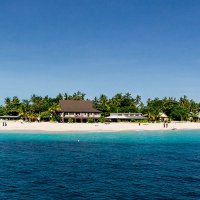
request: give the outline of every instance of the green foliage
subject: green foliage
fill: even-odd
[[[97,120],[101,123],[104,123],[105,122],[105,118],[106,117],[102,116]]]
[[[42,121],[49,121],[50,120],[52,116],[50,112],[48,111],[43,111],[45,112],[41,112],[40,116]]]
[[[186,108],[182,106],[179,105],[175,107],[174,108],[171,113],[170,116],[172,119],[179,121],[181,121],[186,120],[184,121],[188,120],[188,115],[187,108]]]
[[[30,106],[30,101],[28,100],[22,100],[21,104],[20,105],[19,111],[19,115],[27,121],[28,117],[29,119],[32,113],[31,104]]]
[[[88,118],[87,122],[90,123],[94,123],[94,119],[90,118]]]
[[[190,112],[189,115],[189,120],[193,122],[197,122],[199,118],[199,114],[200,115],[198,112]]]
[[[97,120],[100,122],[105,122],[105,117],[109,116],[111,112],[116,113],[128,113],[141,112],[144,116],[148,117],[149,121],[160,121],[160,113],[164,113],[172,120],[185,120],[198,121],[199,119],[200,105],[199,101],[198,103],[193,100],[191,100],[184,96],[177,100],[177,99],[170,97],[169,98],[165,97],[162,99],[157,98],[153,99],[148,99],[146,105],[141,101],[141,97],[137,95],[138,96],[133,97],[130,93],[121,94],[123,93],[116,93],[113,97],[109,98],[103,94],[98,97],[95,97],[93,101],[94,107],[101,111],[101,117]],[[33,94],[30,99],[20,100],[17,96],[5,98],[5,104],[2,106],[0,106],[0,115],[20,115],[22,119],[26,120],[33,121],[37,120],[37,117],[40,116],[41,120],[48,121],[61,121],[60,112],[59,101],[64,99],[69,100],[77,100],[77,101],[85,99],[85,94],[79,91],[71,95],[66,93],[64,94],[58,94],[55,98],[51,98],[48,96],[43,97]],[[90,119],[87,121],[91,122],[94,121]],[[71,122],[74,120],[70,119],[68,120]]]
[[[151,121],[155,121],[159,120],[159,113],[161,112],[166,114],[171,120],[186,121],[190,119],[190,117],[191,113],[195,113],[196,116],[197,116],[197,113],[199,113],[200,109],[199,103],[194,102],[193,100],[190,100],[185,96],[177,100],[176,99],[171,97],[167,98],[166,97],[161,100],[161,99],[156,98],[152,100],[150,99],[148,99],[147,104],[142,110],[143,114],[148,117],[149,120]],[[196,121],[198,118],[199,117],[195,117],[194,118]]]
[[[137,123],[147,123],[148,121],[148,119],[145,119],[141,120],[137,120]]]
[[[51,114],[51,121],[56,122],[60,122],[61,120],[61,116],[57,113],[53,113],[55,114]]]
[[[14,96],[12,99],[8,97],[5,99],[5,110],[6,114],[11,115],[19,115],[20,101],[18,98],[19,97]]]
[[[85,100],[85,96],[86,94],[79,91],[76,92],[72,95],[70,95],[66,93],[62,96],[62,99],[67,100]]]
[[[141,101],[141,97],[140,96],[136,96],[136,98],[133,98],[130,93],[126,93],[123,95],[122,93],[118,93],[115,95],[110,99],[105,95],[101,94],[99,98],[95,97],[94,102],[95,107],[102,112],[102,116],[106,117],[107,115],[108,117],[111,112],[117,113],[117,112],[121,113],[138,112],[144,107],[144,105]]]
[[[1,106],[0,107],[0,116],[2,116],[6,114],[6,112],[5,107]]]
[[[73,123],[74,122],[72,118],[68,118],[68,123]]]

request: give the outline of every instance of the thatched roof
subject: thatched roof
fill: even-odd
[[[92,101],[75,100],[60,100],[60,104],[61,112],[74,112],[91,113],[100,113],[100,111],[99,111],[93,107],[93,105]]]
[[[162,118],[168,118],[168,116],[164,113],[159,113],[159,117]]]

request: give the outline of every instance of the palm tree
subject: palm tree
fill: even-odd
[[[51,117],[56,120],[58,121],[60,119],[60,115],[58,114],[61,109],[59,105],[60,104],[53,103],[53,104],[49,109],[50,114],[51,112]]]
[[[102,115],[104,116],[108,116],[110,112],[110,108],[109,101],[108,97],[105,95],[104,94],[100,95],[100,96],[97,103],[96,104],[98,110],[102,111]]]
[[[31,107],[30,102],[29,100],[22,100],[22,102],[20,106],[19,111],[20,116],[26,120],[27,121],[29,119],[31,111]]]

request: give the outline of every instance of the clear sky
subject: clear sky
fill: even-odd
[[[171,96],[178,98],[185,95],[199,102],[200,96],[200,0],[95,0],[1,0],[0,6],[0,102],[7,96],[12,96],[16,95],[21,98],[28,98],[33,94],[54,96],[60,93],[72,93],[79,90],[86,93],[89,99],[104,93],[110,97],[118,92],[129,92],[134,95],[139,94],[144,101],[148,98]]]

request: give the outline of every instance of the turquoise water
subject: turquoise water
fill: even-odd
[[[163,132],[143,131],[139,132],[93,133],[56,134],[48,133],[0,133],[0,199],[200,199],[200,130],[195,131],[169,131]]]

